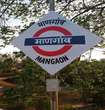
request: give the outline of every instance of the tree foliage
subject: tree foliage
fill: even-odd
[[[27,106],[31,106],[36,105],[37,107],[39,102],[43,104],[45,103],[46,104],[41,106],[43,107],[46,106],[47,100],[42,100],[36,99],[36,96],[41,96],[46,95],[45,88],[45,78],[46,76],[44,71],[36,64],[29,59],[24,57],[23,58],[20,62],[20,59],[18,58],[22,57],[18,54],[15,55],[17,56],[8,56],[8,57],[4,55],[1,57],[0,64],[2,66],[0,70],[0,76],[6,76],[10,79],[4,81],[10,81],[8,82],[14,83],[16,84],[16,88],[4,87],[4,96],[0,97],[0,106],[4,105],[13,106],[17,106],[24,105],[25,107]],[[13,78],[8,76],[11,76],[12,74]],[[5,70],[5,75],[4,73]],[[7,65],[8,63],[8,67]]]

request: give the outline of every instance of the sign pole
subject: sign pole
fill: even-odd
[[[55,4],[54,0],[49,0],[49,11],[55,11]]]
[[[47,77],[46,82],[46,89],[50,96],[50,104],[51,110],[58,110],[58,97],[59,85],[59,81],[57,77],[50,75],[51,76]]]
[[[56,110],[59,110],[59,106],[58,95],[59,91],[56,91]]]
[[[51,110],[57,110],[56,107],[56,103],[55,92],[51,92]]]
[[[50,94],[51,99],[50,102],[51,106],[51,110],[58,110],[58,91],[54,91],[56,92],[50,92],[51,96]],[[55,4],[54,0],[49,0],[49,11],[55,11]]]

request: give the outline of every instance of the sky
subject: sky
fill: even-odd
[[[105,55],[103,51],[105,50],[105,48],[94,48],[91,53],[91,59],[102,60],[100,59],[105,59]],[[81,59],[83,60],[86,59],[88,60],[89,58],[90,51],[88,51],[83,54]]]

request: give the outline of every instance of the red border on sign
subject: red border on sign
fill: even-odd
[[[55,56],[63,54],[69,50],[69,49],[73,46],[69,44],[70,45],[64,45],[61,49],[53,51],[47,51],[42,49],[38,46],[32,46],[32,47],[35,51],[41,55],[48,56]],[[34,38],[39,37],[40,37],[41,34],[48,31],[57,31],[62,33],[67,36],[70,35],[72,35],[72,33],[65,29],[65,28],[57,26],[49,26],[44,28],[43,28],[36,32],[33,37],[36,37]]]

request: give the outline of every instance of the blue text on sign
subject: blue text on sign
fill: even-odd
[[[83,35],[79,35],[81,36],[62,36],[48,37],[34,38],[26,38],[25,41],[24,45],[26,46],[39,45],[57,45],[72,44],[85,44],[86,43],[85,38],[85,36]]]

